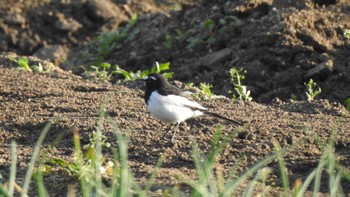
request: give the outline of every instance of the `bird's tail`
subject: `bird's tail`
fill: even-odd
[[[206,111],[203,111],[204,114],[214,117],[225,120],[229,122],[233,123],[237,125],[243,125],[243,123],[238,122],[234,120],[230,119],[215,113]]]

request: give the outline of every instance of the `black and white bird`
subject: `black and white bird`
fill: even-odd
[[[204,107],[198,103],[188,98],[188,94],[185,93],[175,86],[171,85],[162,75],[158,74],[150,74],[144,78],[146,85],[145,93],[144,98],[148,109],[151,114],[158,119],[164,122],[171,123],[177,123],[177,125],[182,122],[188,119],[204,115],[207,115],[222,119],[233,123],[237,125],[241,125],[241,123],[222,116],[213,112],[209,112],[207,108]],[[174,138],[175,132],[173,136]]]

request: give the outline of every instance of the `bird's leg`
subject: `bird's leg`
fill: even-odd
[[[178,131],[179,127],[179,124],[181,123],[177,123],[175,127],[174,132],[172,136],[171,141],[173,141],[176,133]]]

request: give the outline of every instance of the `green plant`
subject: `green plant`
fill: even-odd
[[[98,52],[96,60],[96,64],[103,62],[106,57],[113,51],[121,49],[123,45],[122,42],[126,40],[126,41],[130,41],[133,40],[140,31],[141,30],[133,28],[137,21],[137,15],[133,15],[128,24],[119,31],[113,31],[111,32],[103,33],[97,37],[96,41],[97,41],[98,48],[97,50]]]
[[[102,81],[106,81],[110,80],[111,77],[113,73],[109,72],[109,70],[111,67],[111,65],[109,63],[103,62],[95,66],[90,66],[90,68],[92,70],[88,70],[81,74],[81,75],[87,78],[91,78],[96,79]]]
[[[205,95],[209,97],[210,98],[216,95],[214,93],[213,94],[211,90],[213,86],[213,85],[205,83],[200,83],[199,88],[200,86],[200,88],[204,94]]]
[[[245,172],[236,178],[229,178],[225,180],[220,170],[217,170],[217,176],[215,176],[215,168],[214,166],[216,162],[222,154],[221,153],[225,148],[233,137],[233,133],[230,134],[223,139],[221,139],[222,132],[219,128],[214,135],[211,142],[211,147],[210,151],[206,157],[202,152],[201,152],[196,144],[194,144],[192,152],[192,157],[193,157],[198,176],[197,180],[192,180],[185,175],[184,176],[181,172],[179,176],[181,180],[192,188],[191,196],[197,197],[206,196],[220,196],[224,197],[229,196],[236,196],[238,187],[250,177],[255,174],[256,174],[252,181],[251,181],[243,192],[244,196],[252,196],[253,194],[254,188],[258,180],[264,182],[269,174],[271,173],[271,169],[266,167],[265,166],[277,158],[277,154],[274,154],[265,158],[263,160],[252,166]],[[286,150],[278,150],[283,154]]]
[[[164,45],[165,45],[166,48],[170,49],[171,48],[174,41],[174,37],[172,35],[168,34],[166,34],[165,37],[166,41]]]
[[[237,69],[236,67],[232,67],[230,70],[230,75],[231,81],[234,87],[235,92],[236,94],[234,94],[234,92],[233,91],[229,91],[229,94],[233,94],[233,97],[235,99],[236,99],[244,101],[251,101],[252,99],[252,97],[250,95],[250,90],[247,89],[247,86],[242,85],[241,81],[245,79],[245,77],[243,74],[247,73],[245,72],[247,71],[242,69],[244,68]],[[237,93],[238,95],[238,97],[236,96]]]
[[[38,65],[34,65],[30,67],[35,71],[39,72],[43,72],[44,70],[44,69],[41,63],[36,64]]]
[[[18,58],[9,58],[10,61],[16,63],[19,67],[21,69],[32,72],[33,70],[39,72],[44,72],[49,73],[51,71],[51,67],[49,67],[45,70],[41,63],[39,62],[38,64],[34,65],[30,65],[29,62],[28,58],[24,57],[20,57]]]
[[[219,22],[221,25],[225,27],[226,26],[232,25],[238,27],[236,26],[240,26],[242,23],[242,22],[238,17],[234,16],[225,16],[225,17],[220,19]]]
[[[162,75],[168,79],[172,77],[173,73],[174,72],[164,72],[165,71],[169,70],[170,66],[170,62],[163,63],[159,64],[157,61],[155,66],[154,66],[149,70],[144,70],[142,71],[138,70],[137,72],[127,71],[121,68],[117,65],[112,66],[108,63],[104,62],[102,63],[101,63],[96,66],[90,66],[90,70],[85,71],[82,75],[86,78],[90,78],[95,79],[102,81],[109,81],[114,74],[121,74],[124,76],[125,80],[134,80],[142,78],[150,74],[155,73],[159,73],[163,72],[163,73]]]
[[[350,39],[350,29],[346,29],[345,31],[344,29],[344,36],[349,39]]]
[[[350,111],[350,98],[346,98],[348,99],[345,99],[345,106],[347,111]]]
[[[99,118],[97,122],[96,130],[90,137],[90,143],[82,148],[78,129],[73,129],[74,157],[74,163],[67,162],[62,159],[55,159],[55,165],[63,166],[72,173],[68,175],[76,177],[79,181],[80,185],[79,190],[76,190],[74,185],[68,187],[68,193],[85,197],[91,196],[91,194],[98,196],[133,196],[137,195],[142,197],[147,195],[152,186],[158,170],[167,154],[163,154],[158,161],[154,171],[143,189],[135,180],[127,162],[128,158],[127,145],[129,138],[127,134],[123,134],[112,119],[105,113],[106,103],[103,103],[99,112]],[[23,185],[18,191],[24,197],[28,196],[29,184],[33,178],[36,183],[38,191],[38,196],[42,197],[49,196],[44,184],[43,173],[50,174],[50,169],[42,169],[43,165],[39,164],[39,167],[35,168],[35,164],[39,154],[39,149],[52,123],[48,123],[42,132],[35,147],[31,158]],[[10,197],[14,196],[14,189],[16,186],[16,164],[17,160],[16,145],[13,141],[11,147],[11,168],[8,188],[0,182],[0,196],[6,197]],[[105,140],[107,139],[103,135],[103,129],[105,124],[109,124],[117,137],[118,141],[118,147],[112,149],[115,160],[106,162],[106,157],[102,152],[102,148],[109,148],[109,144]],[[86,154],[89,153],[93,152],[93,154]]]
[[[189,44],[185,47],[188,49],[190,49],[194,47],[200,43],[204,41],[203,40],[197,37],[190,37],[186,40],[188,43]]]
[[[206,41],[208,44],[212,44],[216,41],[214,33],[216,26],[215,22],[211,19],[208,19],[206,20],[201,23],[202,28],[203,27],[208,32],[209,36],[206,40]]]
[[[162,63],[158,64],[160,63],[156,62],[156,65],[151,68],[150,70],[146,70],[142,71],[139,70],[135,73],[131,71],[127,71],[123,69],[122,69],[118,66],[116,66],[114,71],[112,72],[114,73],[118,73],[123,75],[126,81],[127,80],[134,80],[142,78],[150,74],[157,73],[161,73],[161,72],[169,70],[170,66],[170,62]],[[168,79],[172,77],[173,73],[174,72],[164,72],[162,75],[166,78]]]
[[[225,98],[225,96],[221,95],[215,95],[211,90],[213,86],[213,85],[205,83],[201,83],[200,82],[199,87],[202,93],[198,93],[192,94],[196,99],[200,100],[201,98],[208,99],[212,99]],[[186,85],[189,87],[193,86],[193,83],[190,83]]]
[[[175,40],[179,42],[182,42],[185,36],[185,33],[183,32],[178,28],[176,29],[175,30],[176,34],[174,37],[172,34],[168,33],[165,35],[165,41],[164,46],[169,49],[171,49]]]
[[[350,172],[337,161],[337,156],[335,152],[335,140],[337,135],[336,131],[332,133],[328,142],[322,144],[322,154],[317,166],[302,182],[299,178],[294,187],[290,188],[287,166],[283,157],[289,150],[293,150],[299,144],[305,143],[305,140],[309,141],[310,139],[301,140],[296,144],[282,148],[277,141],[272,141],[274,145],[274,153],[247,168],[244,172],[235,177],[229,176],[224,176],[223,172],[217,164],[223,152],[235,135],[235,131],[223,137],[224,134],[220,128],[215,133],[210,143],[211,147],[207,154],[201,151],[196,142],[192,146],[192,155],[198,177],[193,179],[181,173],[178,174],[181,180],[192,188],[190,195],[194,197],[219,196],[223,197],[234,196],[257,196],[255,192],[259,189],[258,196],[269,196],[267,183],[268,177],[272,172],[272,168],[268,167],[276,163],[280,171],[281,191],[280,196],[287,196],[300,197],[305,196],[308,189],[315,197],[319,194],[321,187],[321,180],[326,174],[328,179],[328,190],[330,196],[344,196],[343,190],[341,182],[350,181]],[[166,156],[164,153],[158,161],[153,172],[144,186],[142,187],[137,183],[128,165],[128,146],[129,138],[127,133],[121,131],[113,120],[106,112],[106,103],[103,103],[100,110],[95,133],[91,135],[89,148],[93,147],[95,155],[91,160],[84,157],[84,149],[81,145],[79,133],[77,129],[73,129],[74,157],[74,172],[75,176],[78,180],[80,187],[72,186],[67,190],[76,196],[88,197],[92,195],[97,196],[147,196],[154,182],[157,173]],[[34,178],[38,191],[38,196],[43,197],[48,195],[48,191],[45,189],[43,175],[40,170],[35,176],[32,176],[35,169],[35,164],[39,156],[39,150],[48,131],[52,123],[48,123],[42,132],[34,148],[25,178],[18,195],[24,196],[28,196],[29,186]],[[9,197],[13,197],[16,183],[16,165],[17,159],[16,142],[11,142],[11,169],[9,173],[9,177],[8,188],[0,182],[0,196]],[[106,142],[103,136],[105,124],[108,124],[117,138],[117,142],[118,146],[111,149],[114,156],[113,162],[104,163],[106,157],[101,149],[110,147],[104,145]],[[177,196],[180,194],[174,193],[180,189],[174,186],[174,192],[172,195],[167,191],[161,192],[162,196]],[[326,189],[327,185],[322,185],[322,190]],[[106,174],[110,175],[108,179],[105,178]],[[260,185],[264,187],[261,191]]]
[[[34,147],[31,159],[29,163],[28,162],[28,167],[26,173],[23,184],[22,186],[17,185],[16,180],[16,175],[17,155],[16,144],[15,142],[11,142],[11,169],[9,173],[9,181],[8,188],[5,188],[3,184],[0,183],[0,196],[9,197],[15,196],[14,195],[15,187],[20,188],[21,194],[21,196],[28,196],[29,186],[32,180],[32,176],[34,172],[35,166],[36,161],[39,156],[39,151],[40,147],[43,143],[44,139],[50,128],[53,122],[49,122],[45,127],[41,133],[35,146]]]
[[[197,45],[201,43],[203,43],[211,45],[215,43],[219,34],[220,33],[228,31],[228,28],[240,26],[242,23],[240,19],[238,17],[234,16],[226,16],[220,19],[219,18],[219,22],[216,22],[212,19],[208,19],[201,22],[200,25],[193,28],[186,32],[186,35],[193,34],[187,38],[189,39],[186,39],[187,43],[188,43],[186,47],[187,49],[191,49]],[[192,32],[196,32],[195,36]]]
[[[12,59],[12,61],[13,61],[19,65],[20,69],[26,70],[28,71],[32,71],[32,69],[31,69],[27,58],[23,57],[21,57],[17,59]]]
[[[176,29],[175,29],[177,36],[176,34],[176,39],[182,41],[184,39],[185,35],[186,34],[182,31],[180,31],[182,30],[178,28]]]
[[[321,93],[321,88],[318,86],[317,86],[316,82],[313,81],[313,79],[310,79],[308,83],[304,83],[307,88],[307,92],[306,93],[308,102],[309,101],[313,101],[315,97]]]
[[[209,19],[208,19],[200,23],[199,27],[194,27],[203,31],[203,30],[207,33],[206,37],[202,37],[198,35],[188,37],[186,40],[187,44],[188,43],[186,47],[187,49],[191,49],[201,43],[205,43],[212,44],[216,41],[215,36],[215,30],[217,26],[214,21],[215,20]]]
[[[298,98],[298,96],[297,95],[292,93],[290,96],[290,99],[293,100],[297,100]]]

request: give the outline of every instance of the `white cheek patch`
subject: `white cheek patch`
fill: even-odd
[[[148,79],[158,80],[157,79],[157,78],[153,76],[149,76]]]
[[[158,79],[156,77],[152,76],[146,76],[142,79],[146,80],[151,79],[156,81]]]

